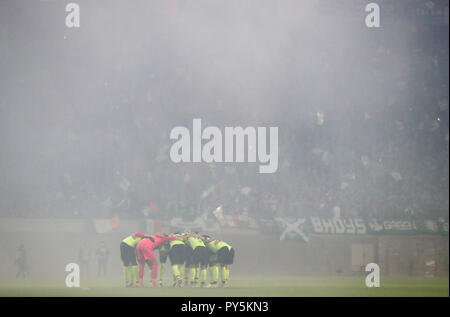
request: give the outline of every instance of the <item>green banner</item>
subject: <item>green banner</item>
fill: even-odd
[[[431,235],[448,235],[448,221],[422,220],[400,219],[387,219],[383,220],[373,219],[365,220],[361,218],[331,218],[309,217],[307,218],[286,218],[264,219],[259,220],[259,224],[260,232],[267,234],[275,234],[280,235],[280,240],[296,240],[309,241],[309,234],[332,235]]]
[[[368,226],[369,234],[411,234],[415,235],[426,234],[433,234],[448,235],[448,222],[431,220],[420,220],[398,219],[392,219],[380,221],[378,220],[372,219],[368,221]]]

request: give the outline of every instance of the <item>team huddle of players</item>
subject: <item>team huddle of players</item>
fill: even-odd
[[[145,263],[151,269],[152,286],[163,286],[163,275],[165,264],[169,257],[173,275],[173,286],[210,287],[226,287],[229,278],[230,268],[234,260],[234,249],[225,242],[206,235],[201,235],[196,232],[153,235],[137,232],[122,240],[120,246],[121,258],[123,263],[126,287],[145,287],[143,282]],[[155,249],[159,251],[160,264],[158,277],[158,263],[154,255]],[[208,267],[210,273],[209,284],[207,284]],[[221,283],[219,283],[219,272],[221,276]]]

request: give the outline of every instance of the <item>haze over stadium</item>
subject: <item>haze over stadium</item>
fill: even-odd
[[[448,1],[438,0],[344,0],[277,1],[267,0],[68,1],[36,0],[0,1],[0,296],[43,295],[184,296],[305,296],[448,296],[449,140],[449,46]],[[124,289],[119,244],[132,233],[165,234],[186,231],[203,233],[231,244],[236,251],[228,289],[211,292],[165,288],[142,290]],[[259,162],[172,162],[170,130],[180,126],[192,130],[195,117],[201,119],[202,127],[267,127],[267,147],[269,143],[269,127],[278,127],[278,166],[273,173],[259,173]],[[80,264],[82,286],[91,292],[65,289],[66,265],[73,262]],[[367,288],[364,280],[368,263],[379,264],[382,286],[378,290]],[[367,3],[374,2],[380,6],[380,28],[370,28],[365,24]],[[80,6],[80,27],[66,27],[66,5],[72,1]],[[167,267],[164,279],[171,285],[171,271]],[[99,250],[108,250],[107,260],[98,254]]]

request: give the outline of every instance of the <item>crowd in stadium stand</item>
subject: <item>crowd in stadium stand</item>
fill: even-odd
[[[296,58],[304,48],[293,40],[289,43],[292,53],[280,67],[287,67],[286,77],[275,79],[280,88],[277,109],[252,107],[251,125],[279,125],[279,166],[276,174],[258,174],[257,164],[174,164],[169,159],[169,132],[176,124],[190,126],[199,99],[194,88],[198,74],[189,63],[176,64],[163,68],[154,67],[165,54],[163,49],[145,64],[138,65],[104,64],[91,72],[98,79],[81,92],[77,104],[71,104],[71,90],[44,73],[34,73],[35,78],[47,83],[48,93],[67,106],[37,105],[43,111],[57,113],[58,122],[47,121],[48,128],[19,140],[30,147],[42,140],[53,146],[39,148],[36,152],[36,165],[17,171],[12,164],[11,169],[22,181],[10,176],[5,162],[1,180],[0,217],[110,217],[115,214],[134,219],[144,217],[166,219],[180,217],[189,220],[222,204],[226,214],[245,214],[257,218],[317,216],[328,217],[398,217],[449,218],[449,149],[448,42],[440,42],[441,32],[448,32],[448,26],[433,26],[409,30],[423,33],[408,45],[408,58],[402,58],[405,54],[383,44],[383,39],[354,54],[367,54],[366,68],[351,68],[352,50],[344,47],[333,52],[336,60],[347,58],[348,62],[335,72],[345,71],[353,78],[370,78],[385,94],[372,94],[371,87],[359,86],[354,90],[335,82],[331,85],[333,73],[319,88],[310,84],[292,80],[293,73],[302,69],[305,61]],[[227,109],[230,104],[242,102],[236,95],[225,93],[221,96],[203,91],[202,103],[214,103],[215,113],[202,112],[205,125],[245,125],[247,121],[234,122]],[[121,66],[153,69],[139,78],[121,78]],[[32,127],[36,125],[31,114],[23,119]],[[319,74],[326,72],[325,62],[316,69]],[[99,91],[103,91],[106,98],[94,100]],[[296,106],[298,100],[306,105],[299,112]],[[392,77],[387,79],[383,72],[387,66]],[[19,156],[10,145],[9,154]],[[235,78],[224,79],[239,82],[237,73]],[[88,70],[72,69],[85,74]],[[322,59],[330,58],[325,51]],[[320,96],[329,96],[325,102]],[[31,100],[17,100],[26,103]]]

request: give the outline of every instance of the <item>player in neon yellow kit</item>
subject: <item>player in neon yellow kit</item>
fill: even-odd
[[[164,267],[164,263],[167,261],[167,257],[169,257],[171,263],[173,275],[174,282],[173,286],[177,286],[181,287],[183,279],[184,271],[184,266],[189,250],[184,242],[188,237],[184,234],[177,233],[173,235],[177,238],[162,246],[159,251],[161,267],[159,277],[159,283],[162,287],[162,279]]]
[[[211,237],[203,234],[202,238],[207,248],[212,254],[216,255],[216,260],[212,263],[210,263],[210,268],[211,282],[209,287],[218,287],[219,271],[219,265],[221,268],[221,276],[222,282],[221,286],[226,287],[228,282],[230,271],[230,267],[234,261],[234,255],[235,251],[230,245],[223,241],[211,238]]]
[[[197,232],[187,234],[186,245],[190,247],[190,255],[188,259],[187,263],[189,267],[189,279],[191,287],[195,287],[199,278],[201,272],[201,287],[205,286],[206,282],[207,274],[207,267],[209,260],[209,255],[201,236]]]
[[[165,266],[165,264],[167,261],[168,256],[169,252],[169,244],[167,243],[159,247],[159,258],[160,264],[159,271],[158,275],[159,275],[158,279],[158,283],[161,288],[163,285],[163,274]]]
[[[125,277],[125,281],[126,287],[134,287],[139,285],[139,281],[138,268],[136,258],[136,246],[141,239],[149,235],[140,232],[135,232],[135,233],[123,239],[120,245],[120,249],[121,257],[123,264],[123,270]]]

